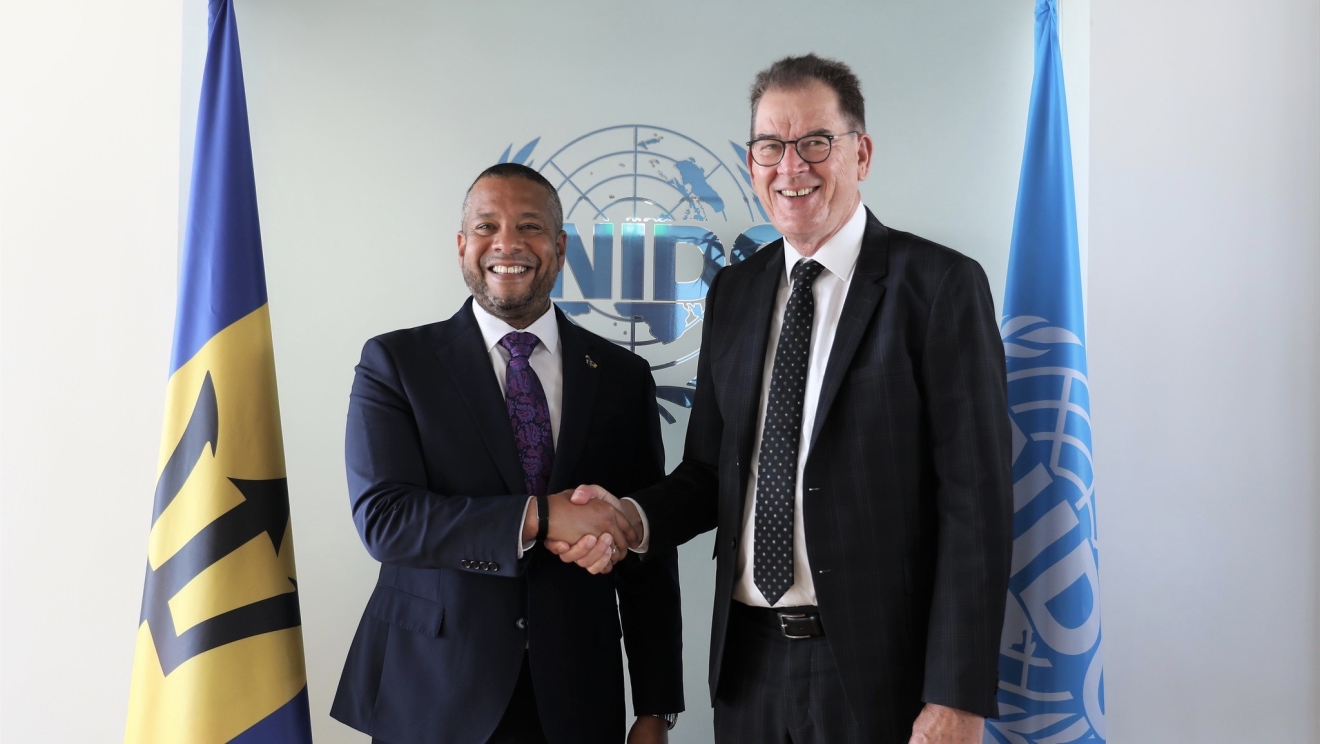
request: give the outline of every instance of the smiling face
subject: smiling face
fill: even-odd
[[[493,315],[520,329],[528,326],[550,308],[549,296],[564,261],[567,235],[554,224],[545,188],[523,177],[491,177],[481,178],[470,191],[463,220],[463,229],[457,237],[459,264],[466,283],[476,302]]]
[[[812,255],[847,222],[860,201],[859,183],[868,176],[873,144],[868,134],[843,135],[855,127],[840,113],[837,94],[823,83],[813,82],[801,87],[768,89],[757,106],[753,128],[753,139],[768,137],[788,141],[814,134],[842,135],[835,138],[830,156],[821,163],[805,163],[791,145],[787,147],[782,160],[773,167],[758,166],[748,155],[748,166],[756,193],[765,207],[771,223],[805,256]]]

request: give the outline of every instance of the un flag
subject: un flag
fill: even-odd
[[[999,719],[987,723],[986,740],[1011,744],[1054,744],[1105,740],[1098,562],[1089,391],[1072,166],[1064,85],[1058,39],[1057,0],[1036,0],[1035,66],[1001,330],[1007,359],[1009,404],[1013,435],[1014,539],[1009,596],[1001,645]]]

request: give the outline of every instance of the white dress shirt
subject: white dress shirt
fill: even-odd
[[[808,370],[806,379],[795,491],[793,533],[794,583],[774,606],[784,607],[817,605],[817,600],[809,564],[803,525],[803,479],[820,391],[838,323],[860,252],[866,221],[865,207],[859,203],[853,215],[811,258],[824,266],[824,270],[813,284],[814,308]],[[786,238],[784,244],[785,265],[776,297],[765,357],[758,416],[736,568],[733,598],[745,604],[761,607],[771,607],[756,585],[753,577],[756,487],[762,435],[775,354],[780,336],[784,312],[791,289],[790,273],[802,256]]]
[[[546,397],[552,429],[552,437],[557,449],[561,420],[563,379],[561,346],[556,316],[553,306],[525,329],[517,329],[491,314],[474,301],[472,309],[483,338],[502,396],[505,390],[507,367],[511,355],[500,342],[509,332],[533,333],[540,341],[529,356],[529,364],[540,381]],[[518,558],[534,545],[534,541],[523,542],[521,538],[524,521],[518,523]],[[534,509],[534,498],[529,498],[524,513],[525,522],[527,509]]]

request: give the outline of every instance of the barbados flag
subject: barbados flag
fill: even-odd
[[[210,32],[198,119],[187,229],[184,242],[172,358],[125,738],[126,744],[311,743],[310,723],[285,467],[244,88],[233,9],[229,0],[210,0]]]

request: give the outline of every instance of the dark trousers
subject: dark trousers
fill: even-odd
[[[525,652],[521,670],[512,696],[503,716],[489,740],[487,744],[548,744],[541,726],[533,689],[528,658]],[[372,744],[389,744],[383,740],[373,737]],[[409,744],[403,742],[393,744]]]
[[[719,744],[859,744],[864,740],[847,704],[843,686],[827,636],[792,640],[766,622],[768,611],[751,608],[734,601],[730,617],[726,648],[714,709],[715,740]]]

